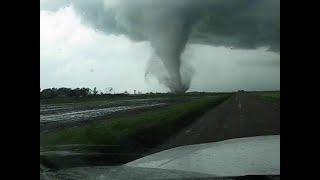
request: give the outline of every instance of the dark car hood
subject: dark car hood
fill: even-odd
[[[219,142],[184,146],[167,150],[144,157],[120,166],[104,166],[80,167],[63,169],[53,172],[49,172],[41,171],[40,175],[42,179],[188,179],[208,179],[230,179],[226,177],[238,177],[250,175],[276,175],[278,178],[280,174],[280,135],[274,135],[272,136],[260,136],[254,137],[233,139]]]
[[[217,142],[185,146],[174,148],[144,157],[126,164],[126,166],[135,167],[142,167],[164,169],[179,170],[191,172],[195,172],[209,174],[217,176],[233,176],[256,175],[280,175],[280,135],[273,135],[271,136],[260,136],[234,139]]]

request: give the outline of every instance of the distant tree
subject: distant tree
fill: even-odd
[[[79,90],[80,91],[79,94],[80,97],[84,97],[90,95],[90,90],[91,89],[87,88],[84,87]]]
[[[68,94],[69,97],[76,97],[77,94],[75,90],[73,89],[71,89]]]
[[[46,89],[43,89],[41,92],[40,97],[45,98],[52,98],[56,96],[57,95],[56,92],[56,88],[50,88]]]
[[[67,88],[64,87],[57,89],[57,96],[71,96],[72,95],[71,92],[71,88]]]
[[[54,97],[58,95],[57,91],[59,90],[56,88],[51,88],[52,93],[53,97]]]
[[[134,94],[136,94],[136,90],[134,90]]]
[[[93,95],[97,95],[98,93],[97,88],[95,86],[93,90]]]
[[[125,91],[124,94],[129,94],[128,91]]]
[[[110,94],[115,90],[111,87],[109,87],[108,90]]]
[[[73,96],[76,97],[80,97],[81,93],[80,88],[77,88],[73,89],[74,93]]]

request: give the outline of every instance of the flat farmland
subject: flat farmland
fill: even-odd
[[[49,104],[40,104],[40,132],[47,132],[52,130],[61,129],[68,127],[75,127],[80,125],[89,123],[94,120],[122,115],[138,112],[137,111],[149,110],[153,108],[157,108],[166,106],[170,104],[175,103],[172,99],[166,98],[154,98],[150,99],[141,99],[119,100],[111,100],[80,103],[71,103]]]

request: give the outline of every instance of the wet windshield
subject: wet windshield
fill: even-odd
[[[277,158],[270,165],[271,173],[261,174],[264,167],[253,163],[258,156],[241,156],[240,160],[230,155],[221,158],[206,154],[206,159],[199,160],[198,169],[194,169],[191,161],[183,161],[189,169],[178,170],[175,166],[164,169],[163,159],[178,158],[174,155],[163,158],[155,167],[124,167],[125,164],[174,148],[184,148],[180,157],[195,158],[188,150],[189,145],[200,145],[195,148],[212,148],[210,144],[240,138],[260,136],[264,138],[254,142],[263,142],[271,135],[280,136],[280,0],[145,0],[40,0],[40,166],[40,175],[60,179],[56,172],[68,175],[64,179],[86,179],[89,172],[95,174],[100,173],[107,177],[126,178],[110,175],[114,172],[131,172],[125,175],[140,178],[152,178],[156,174],[166,174],[176,178],[202,178],[211,172],[201,173],[201,163],[221,162],[233,164],[232,161],[245,160],[250,168],[255,167],[251,174],[239,174],[244,175],[280,175]],[[278,157],[278,141],[273,141],[267,146],[251,146],[247,144],[229,148],[237,150],[233,154],[239,154],[243,151],[255,151],[262,147],[272,147],[269,152],[274,152],[274,157]],[[231,153],[228,149],[214,145],[214,150],[208,152]],[[211,171],[218,173],[217,167]],[[82,171],[83,176],[76,176]],[[232,169],[230,175],[237,171]],[[136,176],[137,171],[143,173]]]

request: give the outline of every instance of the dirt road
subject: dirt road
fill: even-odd
[[[203,143],[219,141],[234,138],[262,135],[276,135],[280,134],[280,107],[276,105],[257,99],[253,96],[240,92],[205,114],[192,124],[185,128],[158,148],[156,151],[159,151],[179,146]]]

